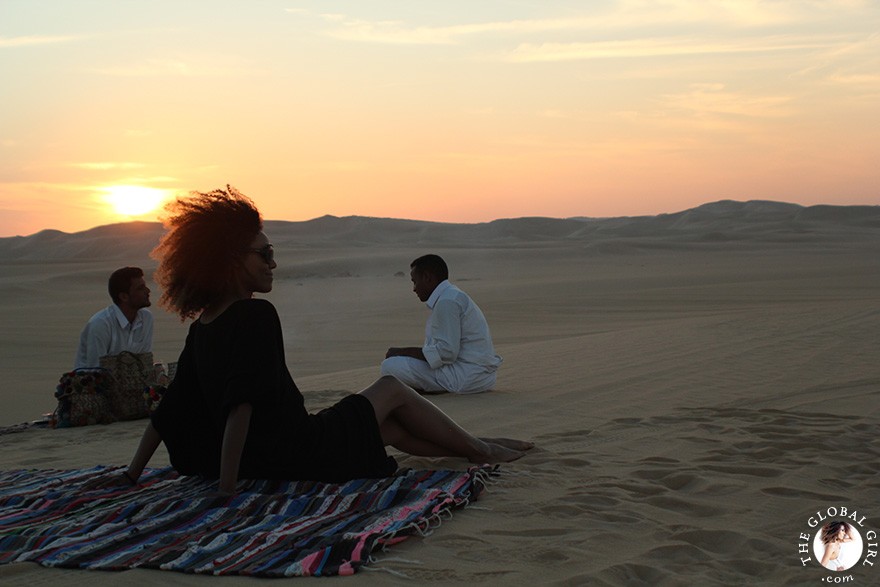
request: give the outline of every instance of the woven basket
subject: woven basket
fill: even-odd
[[[145,398],[145,394],[155,382],[155,373],[152,353],[142,353],[136,354],[128,351],[124,351],[117,355],[109,355],[100,358],[100,366],[112,373],[114,381],[107,394],[110,405],[110,411],[117,420],[131,420],[149,417],[149,405]]]

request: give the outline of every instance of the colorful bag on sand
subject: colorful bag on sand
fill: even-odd
[[[108,424],[116,420],[112,414],[108,394],[109,390],[113,388],[115,384],[112,374],[105,369],[77,369],[62,375],[54,395],[58,401],[58,405],[50,421],[53,428],[62,428],[98,424]]]
[[[160,364],[157,364],[155,369],[156,377],[154,384],[148,388],[144,393],[144,398],[147,404],[149,413],[152,414],[158,407],[168,387],[173,380],[176,374],[177,362],[171,362],[167,364],[167,369]]]
[[[115,383],[108,392],[111,413],[117,420],[130,420],[149,417],[149,405],[143,396],[155,382],[155,373],[152,353],[144,353],[136,354],[128,351],[124,351],[117,355],[110,355],[99,358],[101,367],[111,372]]]

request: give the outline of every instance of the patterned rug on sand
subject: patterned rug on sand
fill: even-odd
[[[405,470],[390,478],[354,480],[343,484],[309,482],[251,481],[235,497],[224,497],[211,492],[212,485],[196,478],[182,477],[169,468],[146,470],[138,487],[91,488],[97,478],[119,476],[122,469],[106,467],[75,470],[32,470],[0,471],[0,564],[29,561],[52,567],[111,570],[146,568],[219,575],[244,575],[264,577],[350,575],[369,562],[374,551],[436,526],[442,516],[476,499],[494,469],[488,466],[459,470]]]

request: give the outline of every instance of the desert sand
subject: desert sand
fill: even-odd
[[[426,310],[411,291],[407,263],[417,255],[435,251],[449,262],[452,281],[470,293],[486,314],[503,364],[495,391],[475,396],[431,396],[437,405],[478,435],[528,438],[538,445],[524,459],[502,466],[502,473],[473,507],[458,512],[426,538],[414,537],[378,555],[378,561],[352,578],[272,580],[273,584],[442,585],[801,585],[849,575],[858,586],[880,582],[880,568],[859,564],[838,576],[799,559],[798,540],[814,513],[843,505],[866,517],[860,533],[880,527],[880,351],[880,210],[876,207],[808,207],[766,202],[720,202],[679,213],[653,217],[592,220],[515,219],[477,225],[328,217],[302,223],[267,222],[279,265],[272,300],[283,321],[288,364],[311,409],[318,409],[372,382],[387,346],[420,343]],[[162,230],[155,224],[124,224],[73,234],[51,232],[0,240],[0,306],[2,374],[0,427],[29,421],[54,408],[53,390],[59,375],[70,368],[80,328],[92,313],[107,304],[106,277],[118,265],[139,264],[151,273],[156,264],[147,256]],[[0,436],[0,469],[64,468],[127,464],[145,423],[138,421],[64,430],[33,428]],[[0,567],[0,583],[30,585],[255,585],[255,581],[140,570],[112,573],[47,569],[28,563]],[[152,283],[156,323],[155,358],[176,361],[188,327],[158,306],[159,291]],[[465,468],[463,461],[400,456],[401,466]],[[161,448],[151,466],[168,464]]]

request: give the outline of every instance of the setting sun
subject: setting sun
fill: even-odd
[[[157,209],[166,197],[166,190],[141,186],[119,185],[102,188],[105,193],[105,201],[112,206],[114,212],[119,215],[132,217],[147,214]]]

